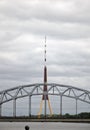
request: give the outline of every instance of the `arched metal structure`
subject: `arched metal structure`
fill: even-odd
[[[16,101],[18,98],[22,98],[28,96],[29,100],[29,117],[31,114],[31,97],[37,95],[56,95],[60,97],[60,113],[62,116],[62,99],[64,96],[67,97],[74,98],[76,101],[76,115],[77,113],[77,101],[79,100],[87,103],[90,104],[90,91],[89,91],[82,89],[67,85],[52,83],[45,83],[47,84],[41,83],[35,83],[37,84],[33,84],[20,86],[13,88],[1,91],[0,94],[0,116],[2,116],[2,104],[3,104],[12,100],[13,100],[13,115],[15,118],[16,114]],[[47,85],[47,91],[43,91],[43,86],[46,85]]]

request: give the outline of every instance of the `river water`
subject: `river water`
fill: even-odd
[[[59,122],[61,123],[57,122],[59,123],[51,122],[0,122],[0,130],[25,130],[25,125],[28,125],[30,128],[30,130],[90,130],[90,124],[86,123],[63,123]]]

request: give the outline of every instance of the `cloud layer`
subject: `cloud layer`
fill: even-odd
[[[56,82],[65,84],[69,84],[74,86],[84,88],[89,90],[90,80],[90,13],[89,15],[90,9],[90,1],[88,0],[44,0],[4,0],[0,0],[0,90],[13,87],[17,85],[39,82],[43,82],[43,72],[44,60],[43,62],[44,56],[44,40],[45,34],[47,37],[47,56],[48,78],[48,82]]]

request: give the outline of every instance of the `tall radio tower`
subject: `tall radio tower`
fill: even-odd
[[[45,40],[44,53],[44,81],[43,92],[45,93],[46,91],[47,94],[43,94],[42,97],[40,105],[40,109],[38,115],[39,119],[42,111],[43,103],[44,101],[44,112],[46,118],[47,112],[47,101],[48,103],[49,110],[50,112],[50,116],[52,116],[52,110],[50,102],[48,95],[47,90],[47,71],[46,60],[47,62],[46,55],[46,51],[47,53],[46,48],[46,37],[45,35]]]

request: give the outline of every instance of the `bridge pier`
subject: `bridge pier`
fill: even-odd
[[[13,102],[13,117],[16,117],[16,99],[14,99]]]

